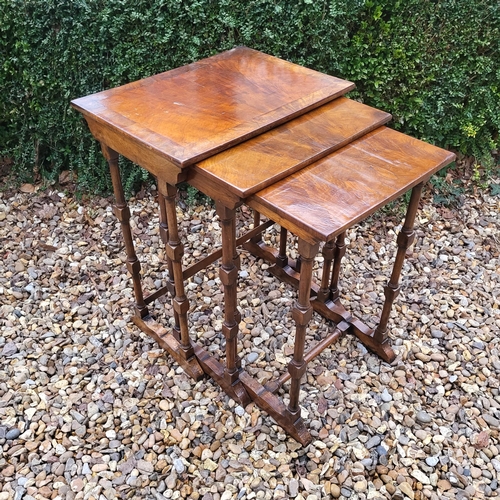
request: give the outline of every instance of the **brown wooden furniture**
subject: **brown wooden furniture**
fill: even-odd
[[[392,303],[399,290],[399,279],[405,252],[413,239],[413,223],[423,182],[434,172],[454,159],[452,154],[383,127],[391,115],[342,97],[354,84],[301,67],[246,48],[241,47],[178,69],[71,102],[74,107],[83,113],[110,166],[116,200],[115,213],[121,222],[127,255],[127,265],[133,280],[136,301],[134,322],[161,345],[196,380],[208,373],[229,395],[244,405],[254,400],[303,445],[312,439],[301,418],[298,402],[300,383],[308,362],[348,330],[388,362],[394,358],[386,330]],[[295,352],[286,374],[263,386],[243,371],[237,353],[239,315],[237,304],[238,247],[242,245],[272,263],[273,274],[299,288],[298,299],[292,315],[296,323]],[[398,253],[391,278],[385,292],[386,300],[378,327],[373,331],[349,313],[340,302],[338,283],[346,229],[412,187],[413,191],[405,223],[398,239]],[[118,169],[118,154],[124,155],[150,171],[158,179],[161,239],[165,242],[169,276],[167,286],[150,294],[144,294],[130,226],[130,213],[125,200]],[[190,338],[188,327],[189,305],[183,282],[220,257],[220,278],[224,288],[224,316],[223,331],[226,341],[225,364],[221,363]],[[183,247],[175,213],[176,184],[185,180],[214,199],[222,227],[222,248],[185,270],[182,266]],[[306,353],[305,333],[313,308],[333,321],[332,333]],[[170,332],[149,314],[148,304],[168,292],[172,298],[176,326]],[[255,210],[255,229],[236,239],[235,209],[245,202]],[[259,234],[275,221],[282,226],[280,249],[267,248]],[[321,284],[312,283],[312,263],[322,241],[325,260]],[[286,240],[288,230],[299,236],[300,259],[293,261],[287,257]],[[291,380],[289,406],[285,406],[275,393],[286,381]],[[270,221],[260,224],[260,214],[264,214]]]

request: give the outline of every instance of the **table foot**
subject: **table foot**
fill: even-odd
[[[383,360],[388,363],[392,363],[396,357],[396,354],[392,348],[388,339],[381,341],[375,338],[375,330],[368,327],[358,319],[354,318],[350,323],[350,332],[353,333],[364,346],[379,356]]]
[[[250,375],[243,371],[240,375],[240,380],[253,400],[258,406],[269,414],[283,429],[300,443],[305,446],[312,441],[312,436],[306,428],[299,411],[298,414],[292,414],[279,397],[268,390]]]
[[[238,377],[235,382],[228,381],[225,375],[225,367],[220,363],[204,349],[196,343],[193,346],[196,357],[205,372],[216,381],[227,394],[244,407],[251,403],[252,399],[241,382],[239,378],[242,372],[240,369],[238,372]]]
[[[154,339],[163,349],[167,351],[189,376],[196,380],[199,380],[204,377],[205,373],[199,362],[194,355],[189,356],[183,348],[180,342],[165,328],[158,323],[150,316],[143,318],[135,316],[131,319],[142,331]]]

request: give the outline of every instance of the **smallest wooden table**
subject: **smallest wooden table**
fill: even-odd
[[[347,331],[354,333],[362,342],[389,362],[394,357],[386,331],[390,308],[399,290],[399,277],[406,249],[413,239],[413,223],[423,182],[435,171],[453,160],[454,155],[383,127],[391,115],[342,97],[354,84],[316,72],[246,48],[241,47],[184,67],[71,102],[74,107],[83,113],[110,166],[116,200],[115,213],[121,223],[136,300],[134,322],[161,345],[194,379],[209,374],[229,395],[244,405],[254,400],[303,445],[312,439],[300,416],[299,400],[300,382],[309,361]],[[242,370],[237,351],[239,315],[237,305],[238,249],[241,245],[272,263],[271,272],[298,288],[298,299],[292,315],[296,324],[294,355],[286,374],[263,386]],[[398,251],[393,273],[385,292],[386,300],[378,327],[373,331],[352,316],[341,304],[338,283],[346,229],[412,187],[413,191],[404,227],[398,238]],[[158,180],[161,237],[166,246],[167,286],[148,295],[141,285],[141,267],[135,251],[129,212],[121,183],[117,155],[122,154],[150,171]],[[220,277],[224,290],[224,320],[222,331],[226,339],[225,360],[222,364],[189,337],[188,316],[190,306],[183,282],[220,258]],[[176,184],[186,181],[214,199],[222,228],[222,248],[185,270],[182,264],[184,250],[176,216]],[[314,309],[333,321],[332,332],[306,353],[305,332]],[[166,293],[172,297],[175,325],[170,331],[150,315],[149,304]],[[245,203],[256,210],[254,230],[236,239],[236,208]],[[279,249],[267,248],[259,234],[276,221],[282,226]],[[312,263],[322,241],[325,260],[321,284],[312,284]],[[299,236],[300,259],[293,261],[287,257],[287,230]],[[290,379],[290,402],[286,406],[276,393]],[[260,225],[260,213],[270,219]]]

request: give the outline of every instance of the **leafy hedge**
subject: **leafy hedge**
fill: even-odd
[[[355,96],[394,115],[394,126],[417,137],[481,158],[487,158],[499,147],[500,110],[500,3],[496,0],[174,0],[0,0],[0,155],[14,159],[14,170],[19,180],[26,180],[38,173],[49,179],[67,168],[77,169],[80,189],[92,191],[109,190],[109,180],[97,145],[90,135],[81,117],[68,106],[71,99],[164,71],[242,44],[356,82],[358,87]],[[124,164],[127,187],[131,187],[143,173]]]

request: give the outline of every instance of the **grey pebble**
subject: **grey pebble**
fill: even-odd
[[[431,423],[432,421],[432,416],[427,413],[428,412],[423,411],[419,411],[416,416],[416,420],[421,423],[426,424]]]
[[[381,440],[380,436],[376,435],[372,437],[365,443],[365,448],[370,449],[379,445],[381,441]]]
[[[289,483],[288,486],[288,491],[291,498],[295,498],[298,495],[299,485],[298,481],[294,478],[292,478]]]
[[[246,413],[244,408],[242,406],[238,405],[237,405],[234,410],[237,415],[242,417]]]
[[[247,355],[247,361],[248,363],[252,363],[256,361],[258,359],[259,355],[259,354],[255,352],[252,352]]]
[[[185,466],[182,460],[178,458],[176,458],[173,462],[174,467],[178,475],[179,474],[183,474],[185,471]]]
[[[380,446],[377,446],[376,450],[379,456],[383,456],[387,455],[388,451],[384,446],[378,445]]]
[[[491,427],[499,427],[500,425],[500,421],[496,418],[487,413],[486,413],[482,415],[483,420]]]
[[[341,493],[344,497],[349,498],[352,494],[352,490],[348,489],[350,488],[342,487],[341,489]]]
[[[430,456],[432,457],[427,457],[425,460],[426,464],[430,466],[431,467],[435,467],[439,462],[439,457],[437,456]]]
[[[387,390],[388,389],[384,389],[384,390],[381,395],[381,397],[382,401],[387,402],[385,403],[392,401],[392,399],[393,399],[391,395]]]
[[[5,436],[5,439],[9,440],[13,440],[18,438],[21,434],[21,432],[19,429],[15,428],[7,432]]]
[[[18,348],[15,342],[9,342],[4,345],[4,346],[2,350],[2,356],[7,356],[5,357],[11,356],[17,353],[18,352]]]

